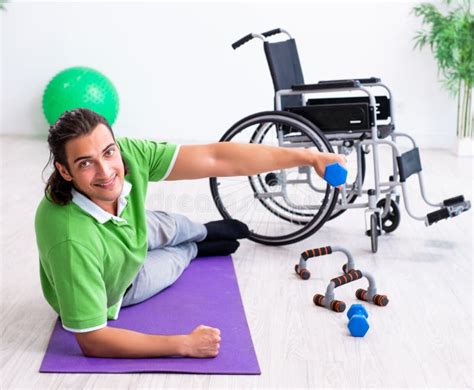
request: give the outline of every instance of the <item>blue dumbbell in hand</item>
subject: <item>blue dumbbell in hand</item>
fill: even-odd
[[[353,337],[364,337],[369,329],[369,324],[367,320],[368,314],[364,306],[360,304],[352,304],[347,314],[348,320],[349,318],[348,328],[350,332]]]
[[[324,177],[323,177],[325,181],[329,183],[331,186],[336,187],[345,184],[347,177],[348,173],[346,169],[342,165],[338,163],[333,163],[327,165],[325,169]]]

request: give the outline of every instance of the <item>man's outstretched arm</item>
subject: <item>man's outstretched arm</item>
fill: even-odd
[[[200,325],[194,329],[191,333],[182,335],[166,335],[146,334],[125,329],[111,327],[107,327],[94,331],[83,333],[75,333],[76,339],[84,355],[91,357],[143,358],[148,357],[175,356],[200,357],[214,357],[218,355],[220,346],[220,331],[216,328]]]
[[[326,165],[336,162],[345,164],[345,156],[331,153],[324,153],[308,149],[298,149],[252,144],[245,144],[229,142],[222,142],[204,145],[185,145],[181,146],[176,162],[167,180],[196,179],[210,177],[239,176],[247,176],[269,171],[307,165],[313,166],[319,176],[323,176]]]

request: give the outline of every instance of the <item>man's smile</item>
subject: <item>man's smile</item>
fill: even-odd
[[[115,184],[117,176],[117,174],[114,174],[109,180],[105,182],[99,183],[93,184],[101,188],[107,189],[112,188]]]

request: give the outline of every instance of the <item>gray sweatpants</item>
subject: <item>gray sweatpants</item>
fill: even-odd
[[[197,254],[197,242],[204,240],[207,234],[207,230],[203,224],[193,222],[183,215],[147,210],[147,229],[148,252],[144,263],[132,283],[132,287],[125,293],[122,303],[122,307],[132,305],[144,301],[174,283]]]

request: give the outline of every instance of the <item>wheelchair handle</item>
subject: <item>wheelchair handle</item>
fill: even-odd
[[[267,40],[264,38],[274,35],[281,33],[282,33],[286,34],[289,38],[290,39],[292,38],[290,34],[285,30],[280,28],[276,28],[262,33],[260,34],[256,34],[252,33],[248,34],[232,44],[232,47],[234,50],[253,39],[254,38],[259,38],[265,42]]]
[[[242,45],[253,39],[253,34],[249,34],[243,37],[237,41],[232,44],[232,48],[235,50],[236,49]]]
[[[266,40],[264,36],[260,34],[250,33],[240,39],[232,44],[232,47],[234,50],[253,39],[254,38],[258,38],[265,42]]]
[[[279,28],[275,28],[277,29],[270,30],[266,32],[265,32],[261,34],[265,37],[268,37],[272,35],[276,35],[277,34],[282,33],[287,35],[289,39],[292,39],[292,37],[286,30]]]
[[[263,36],[267,37],[278,34],[282,32],[283,32],[281,28],[276,28],[262,33]]]

